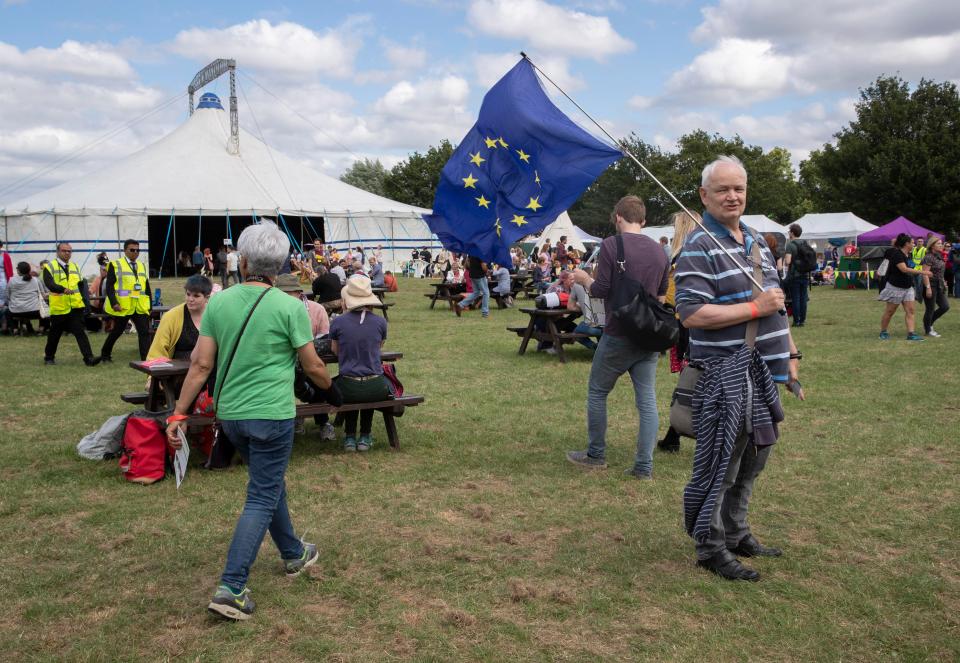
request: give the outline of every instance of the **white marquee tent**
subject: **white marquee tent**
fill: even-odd
[[[834,238],[854,238],[861,234],[877,228],[877,226],[866,221],[849,212],[839,213],[806,214],[795,222],[803,229],[801,237],[813,243]]]
[[[583,252],[585,248],[585,243],[599,243],[601,239],[593,236],[574,225],[568,213],[564,210],[554,222],[542,230],[538,237],[529,236],[528,241],[536,241],[540,245],[547,241],[554,246],[562,235],[567,237],[567,246],[572,246],[577,250]]]
[[[163,139],[103,169],[32,196],[0,206],[5,245],[15,259],[35,263],[54,256],[54,241],[71,241],[75,260],[87,274],[96,272],[98,266],[90,256],[101,251],[119,252],[123,238],[139,239],[145,262],[156,268],[165,252],[164,271],[168,273],[178,250],[192,251],[197,242],[216,250],[225,238],[236,238],[241,228],[265,215],[287,229],[295,245],[309,242],[322,231],[325,242],[343,247],[383,245],[386,262],[406,260],[412,247],[440,245],[419,214],[429,211],[374,195],[311,169],[274,150],[241,129],[239,154],[229,154],[230,120],[214,95],[203,95],[214,99],[202,104],[187,121]]]
[[[769,233],[775,233],[787,236],[787,229],[764,215],[744,215],[740,218],[747,226],[762,234]],[[645,227],[641,232],[655,240],[659,241],[660,238],[666,236],[671,242],[674,235],[674,228],[671,224],[670,226],[653,226]]]

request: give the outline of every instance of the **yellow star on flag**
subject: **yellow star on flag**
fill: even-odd
[[[498,139],[499,144],[504,148],[508,148],[509,146],[504,140],[502,136],[501,135]]]
[[[486,160],[480,156],[479,151],[475,154],[471,154],[470,162],[474,163],[475,165],[479,166]]]
[[[529,162],[530,155],[525,153],[522,149],[516,150],[518,154],[520,160],[526,163],[530,163]]]
[[[481,193],[481,196],[474,199],[478,202],[478,206],[480,206],[489,209],[489,205],[490,201],[488,200]]]
[[[514,215],[510,222],[515,224],[519,227],[528,223],[525,219],[525,217],[520,215]]]
[[[492,139],[488,137],[484,139],[487,148],[492,148],[494,149],[498,147],[498,143],[497,139]]]
[[[464,188],[476,188],[475,183],[479,180],[473,177],[472,173],[465,178],[461,178],[464,183]]]
[[[538,184],[540,184],[540,180],[539,175],[537,171],[535,171],[535,182]]]
[[[535,198],[530,196],[530,200],[526,208],[536,211],[543,206],[539,202],[539,196]]]
[[[502,236],[501,235],[502,226],[501,226],[499,217],[497,218],[495,222],[495,229],[498,237]]]

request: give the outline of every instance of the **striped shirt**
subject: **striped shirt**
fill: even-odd
[[[754,241],[760,242],[764,290],[781,286],[772,253],[761,236],[754,237],[744,224],[739,222],[746,246],[738,244],[729,231],[708,213],[703,213],[704,224],[723,246],[733,254],[737,262],[732,261],[702,230],[697,230],[688,236],[677,261],[674,277],[676,284],[676,307],[682,322],[706,304],[722,305],[743,303],[752,300],[752,283],[737,265],[745,265],[752,269],[749,257]],[[788,380],[789,346],[789,328],[786,316],[773,314],[759,319],[756,346],[775,381],[785,384]],[[747,321],[719,329],[690,329],[690,357],[693,361],[733,355],[745,342]]]

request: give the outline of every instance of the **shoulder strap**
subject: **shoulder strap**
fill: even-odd
[[[272,288],[271,286],[263,289],[264,290],[251,307],[240,329],[233,347],[228,357],[225,365],[223,374],[220,378],[216,387],[216,394],[214,398],[214,404],[218,403],[219,397],[226,382],[228,372],[238,348],[241,339],[244,331],[254,311],[263,299]]]
[[[762,260],[759,244],[757,236],[751,232],[752,242],[751,256],[753,263],[753,274],[757,282],[763,283]],[[754,348],[759,324],[759,318],[752,320],[747,324],[745,342],[748,347]],[[752,284],[752,299],[754,299],[759,295],[761,291],[756,284]]]

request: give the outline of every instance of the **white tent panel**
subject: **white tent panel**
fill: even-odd
[[[877,228],[877,226],[866,221],[849,212],[841,213],[808,214],[795,221],[803,229],[802,238],[809,241],[824,240],[835,238],[854,238],[858,235]]]
[[[750,228],[761,234],[770,233],[776,233],[786,236],[788,233],[787,228],[775,222],[765,215],[743,215],[740,220]]]

